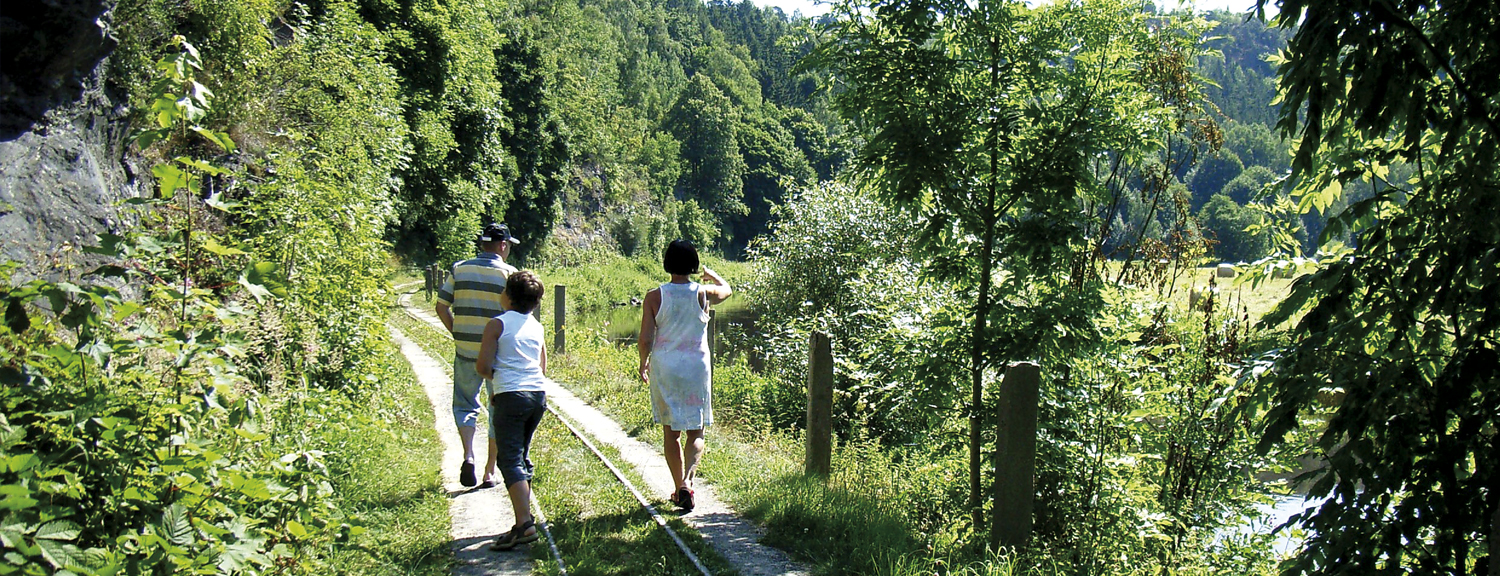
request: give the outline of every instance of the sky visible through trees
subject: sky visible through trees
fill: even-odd
[[[822,0],[751,0],[756,4],[762,6],[773,6],[779,8],[789,15],[800,13],[804,16],[811,17],[817,17],[827,12],[833,4]],[[1191,4],[1199,11],[1217,10],[1248,11],[1252,3],[1245,0],[1200,0]],[[1173,2],[1162,2],[1166,7],[1171,7]],[[1034,1],[1030,4],[1038,4],[1043,3]]]

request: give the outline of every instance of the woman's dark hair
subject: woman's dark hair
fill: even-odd
[[[692,244],[685,240],[678,239],[671,242],[665,250],[663,260],[663,268],[667,273],[677,275],[687,275],[697,273],[699,268],[699,256]]]
[[[543,295],[543,286],[536,274],[528,270],[523,270],[512,273],[507,279],[505,290],[509,297],[512,308],[523,313],[530,313],[537,307]]]

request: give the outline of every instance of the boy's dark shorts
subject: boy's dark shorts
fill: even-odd
[[[497,466],[507,487],[517,482],[530,480],[532,476],[528,463],[529,449],[535,431],[546,410],[546,397],[543,391],[515,391],[495,394],[491,399],[492,426],[497,447]]]

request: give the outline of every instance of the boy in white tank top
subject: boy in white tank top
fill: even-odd
[[[475,368],[480,375],[490,380],[494,438],[497,449],[497,467],[503,477],[517,523],[490,545],[491,550],[504,551],[538,539],[537,529],[530,511],[532,469],[528,456],[532,437],[546,409],[545,387],[551,382],[545,377],[546,355],[541,324],[530,314],[540,302],[544,290],[535,273],[523,270],[510,275],[500,299],[507,312],[491,319],[485,327],[479,355]]]

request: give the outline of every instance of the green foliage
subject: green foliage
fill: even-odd
[[[1204,231],[1204,236],[1216,241],[1213,249],[1216,257],[1222,262],[1247,262],[1257,260],[1269,254],[1270,249],[1269,238],[1264,234],[1255,232],[1263,222],[1264,214],[1253,208],[1241,206],[1227,196],[1216,193],[1200,211],[1198,220]]]
[[[1212,196],[1221,194],[1227,184],[1240,175],[1244,168],[1240,159],[1232,152],[1225,150],[1219,150],[1200,163],[1190,181],[1194,210],[1202,209]]]
[[[1282,101],[1279,129],[1300,140],[1292,166],[1292,195],[1301,211],[1330,214],[1320,244],[1350,233],[1354,247],[1331,245],[1265,323],[1296,322],[1287,345],[1266,355],[1265,445],[1314,459],[1321,465],[1301,478],[1313,496],[1328,498],[1318,509],[1292,519],[1312,534],[1297,555],[1282,566],[1288,574],[1494,574],[1500,542],[1496,524],[1498,469],[1487,462],[1496,452],[1496,416],[1500,411],[1500,267],[1494,264],[1500,240],[1497,110],[1500,99],[1492,64],[1500,54],[1496,4],[1464,1],[1436,10],[1414,4],[1381,2],[1376,9],[1358,10],[1349,2],[1283,3],[1275,23],[1294,32],[1288,48],[1278,57]],[[1390,166],[1401,163],[1418,167],[1409,180],[1391,181]],[[1339,210],[1342,199],[1364,189],[1372,194]],[[1285,440],[1293,429],[1313,439],[1309,444]]]
[[[846,437],[858,430],[888,442],[903,443],[919,435],[941,416],[927,409],[932,403],[952,401],[928,397],[942,392],[923,387],[899,385],[908,372],[897,367],[925,365],[929,356],[919,343],[931,313],[946,304],[948,296],[921,281],[918,261],[910,255],[912,237],[917,233],[915,224],[893,217],[884,205],[844,184],[829,183],[806,189],[776,210],[776,219],[769,234],[751,248],[754,276],[745,287],[766,336],[751,345],[766,358],[767,371],[790,388],[782,394],[791,397],[803,389],[809,335],[814,329],[829,334],[838,363],[835,368],[837,397],[834,421],[840,423],[840,433]],[[790,410],[773,417],[770,424],[779,428],[800,426],[804,415]]]
[[[1277,180],[1277,176],[1264,166],[1250,166],[1223,187],[1221,193],[1240,205],[1247,205],[1262,194],[1263,188]]]
[[[106,262],[89,274],[103,280],[11,283],[6,263],[0,283],[7,321],[0,335],[3,466],[0,475],[7,499],[2,536],[15,553],[6,566],[34,574],[67,568],[76,573],[328,573],[376,553],[416,570],[433,568],[421,555],[390,554],[391,546],[361,547],[370,537],[350,510],[363,511],[342,479],[354,465],[336,435],[362,436],[367,445],[390,445],[390,434],[410,430],[371,415],[361,400],[398,374],[379,321],[384,259],[380,238],[390,214],[391,172],[403,153],[403,132],[391,98],[395,77],[379,63],[379,38],[344,4],[296,25],[295,41],[270,47],[259,4],[207,5],[190,14],[163,12],[160,6],[128,3],[118,8],[126,41],[123,62],[158,49],[134,44],[182,16],[211,31],[210,41],[241,61],[225,62],[223,53],[204,56],[179,36],[155,68],[156,79],[131,98],[143,104],[142,129],[133,140],[154,164],[155,193],[125,202],[137,227],[124,236],[106,234],[88,251]],[[280,90],[240,92],[226,102],[213,94],[248,80],[271,81]],[[443,509],[428,507],[412,520],[442,520]],[[362,76],[368,85],[347,91],[347,76]],[[442,530],[419,534],[430,543],[446,538]],[[231,121],[228,133],[210,127]],[[123,78],[140,71],[126,66]]]
[[[1243,11],[1212,11],[1205,16],[1215,24],[1212,37],[1206,43],[1213,52],[1204,56],[1197,64],[1198,72],[1214,83],[1206,91],[1206,95],[1220,112],[1235,125],[1270,127],[1276,122],[1276,111],[1274,103],[1276,95],[1275,66],[1267,60],[1284,48],[1291,35],[1287,29],[1269,25],[1261,19],[1246,17]],[[1258,158],[1254,164],[1276,167],[1277,172],[1284,169],[1285,158],[1280,165],[1261,163]],[[1229,147],[1243,159],[1250,164],[1241,147]]]
[[[1225,130],[1222,148],[1232,152],[1243,161],[1246,171],[1261,166],[1276,174],[1284,173],[1289,167],[1291,158],[1288,144],[1275,133],[1269,124],[1230,122]]]
[[[984,392],[986,373],[1010,360],[1030,358],[1092,338],[1089,315],[1098,298],[1095,285],[1054,272],[1083,241],[1083,231],[1074,217],[1079,201],[1096,185],[1087,160],[1116,149],[1134,157],[1157,138],[1156,128],[1171,116],[1171,102],[1157,103],[1141,81],[1151,79],[1155,54],[1166,46],[1180,51],[1197,41],[1171,20],[1161,29],[1144,26],[1145,15],[1130,7],[1105,1],[1054,5],[1035,10],[1010,2],[879,4],[848,2],[835,9],[842,19],[831,27],[832,39],[819,47],[815,61],[838,71],[847,86],[835,100],[840,112],[865,128],[855,177],[897,208],[923,222],[915,245],[930,256],[925,271],[956,289],[964,322],[971,325],[956,347],[968,349],[963,365],[969,381],[970,504],[975,532],[981,530],[981,454],[988,413]],[[1005,325],[1015,331],[991,332],[994,325]]]
[[[749,213],[744,201],[743,189],[746,165],[735,127],[739,118],[729,100],[707,75],[697,75],[691,79],[665,117],[663,127],[681,143],[685,170],[677,185],[676,194],[679,199],[692,200],[707,206],[720,223]]]

